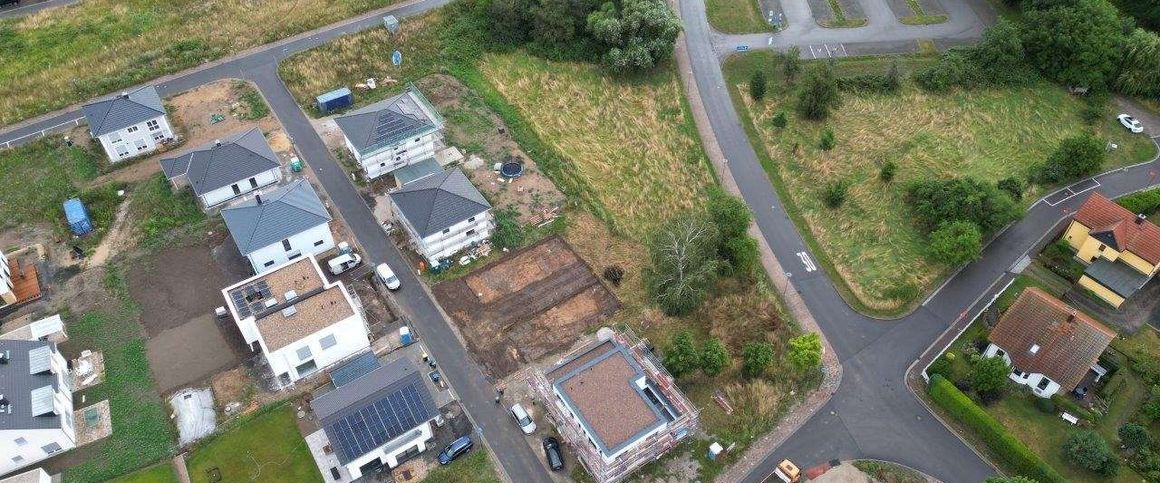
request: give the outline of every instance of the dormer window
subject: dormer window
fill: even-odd
[[[1034,344],[1030,347],[1029,352],[1032,354],[1037,354],[1040,349],[1040,347],[1038,344]]]

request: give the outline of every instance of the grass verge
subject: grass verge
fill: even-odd
[[[124,476],[113,479],[108,483],[178,483],[178,478],[173,464],[168,461]]]
[[[838,0],[827,0],[833,16],[829,20],[825,21],[819,22],[823,27],[832,28],[845,28],[860,27],[866,25],[868,18],[847,18]]]
[[[304,439],[297,428],[293,406],[288,403],[263,409],[254,415],[241,419],[226,428],[219,428],[216,433],[196,446],[187,460],[190,478],[194,482],[210,482],[209,471],[216,468],[220,473],[221,481],[281,481],[306,483],[323,481]]]
[[[469,454],[456,460],[449,465],[439,466],[429,471],[422,481],[424,483],[500,483],[494,464],[487,450],[481,447],[477,447]]]
[[[947,20],[947,15],[928,15],[924,10],[917,0],[907,0],[907,4],[914,15],[903,17],[899,19],[903,24],[910,25],[925,25],[942,23]]]
[[[1031,163],[1045,159],[1063,137],[1089,128],[1081,122],[1082,101],[1067,95],[1064,89],[1045,83],[1019,89],[958,91],[945,95],[931,95],[907,84],[900,95],[843,95],[844,103],[825,124],[803,121],[792,115],[793,88],[786,86],[770,53],[763,52],[731,57],[724,70],[737,109],[750,115],[744,116],[748,133],[766,169],[799,227],[808,227],[808,242],[821,248],[823,264],[832,277],[846,282],[840,290],[851,306],[875,316],[894,316],[906,311],[954,269],[932,261],[926,256],[926,237],[912,225],[904,200],[904,186],[908,181],[926,177],[973,176],[992,181],[1011,176],[1024,176]],[[1094,127],[1098,134],[1122,146],[1110,155],[1105,170],[1150,159],[1156,150],[1146,139],[1127,137],[1110,119]],[[843,179],[851,183],[849,199],[840,210],[826,208],[821,192],[830,180]],[[885,71],[892,59],[846,59],[837,63],[838,75]],[[744,85],[755,70],[764,69],[773,82],[765,102],[749,102]],[[817,148],[819,133],[828,126],[837,134],[837,147],[828,152]],[[899,57],[899,70],[905,73],[929,63],[928,58]],[[885,183],[878,180],[878,170],[887,161],[899,166],[894,182]],[[776,129],[770,121],[779,112],[790,113],[789,127]],[[1032,189],[1023,197],[1026,203],[1043,194],[1046,189]]]
[[[706,14],[710,25],[716,30],[724,33],[735,34],[771,32],[775,29],[766,19],[757,0],[706,0],[705,4]]]

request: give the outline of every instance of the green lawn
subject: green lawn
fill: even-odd
[[[190,190],[185,189],[175,193],[165,176],[159,173],[152,178],[141,182],[135,188],[129,205],[129,215],[133,221],[132,228],[143,246],[154,247],[169,239],[176,232],[183,233],[191,230],[200,229],[207,218]]]
[[[178,479],[173,464],[167,461],[167,462],[151,467],[123,476],[113,479],[108,483],[178,483]]]
[[[126,286],[117,269],[112,266],[104,286],[109,295],[120,300],[122,307],[114,312],[92,312],[70,320],[69,329],[70,340],[65,344],[72,350],[90,349],[104,352],[107,373],[105,382],[83,392],[90,404],[106,399],[110,401],[113,434],[85,448],[92,456],[83,464],[69,468],[64,473],[65,481],[98,482],[127,473],[172,455],[175,448],[176,433],[168,417],[168,410],[156,392],[145,351],[145,342],[136,319],[138,315],[135,306],[128,298]]]
[[[262,481],[282,481],[302,483],[323,481],[307,445],[297,429],[293,405],[285,404],[276,408],[265,411],[236,423],[198,444],[186,460],[191,480],[195,482],[209,482],[208,471],[215,468],[220,470],[222,481],[227,482]]]
[[[843,95],[843,104],[825,124],[799,120],[793,112],[793,94],[784,84],[772,53],[762,52],[731,57],[724,69],[739,111],[749,113],[749,134],[767,170],[799,226],[808,227],[809,240],[824,257],[823,266],[846,282],[842,289],[848,300],[860,309],[882,315],[897,314],[907,309],[941,281],[953,268],[933,261],[926,256],[926,237],[914,226],[903,199],[905,183],[920,178],[968,175],[994,181],[1011,176],[1024,176],[1032,163],[1045,159],[1062,138],[1087,129],[1079,115],[1084,103],[1057,86],[1044,83],[1025,88],[997,90],[956,91],[943,95],[928,94],[907,83],[900,95]],[[1107,120],[1096,127],[1099,134],[1122,146],[1110,155],[1105,169],[1151,159],[1156,147],[1144,137],[1128,135],[1114,120],[1109,109]],[[838,75],[886,71],[890,59],[850,59],[837,62]],[[839,209],[826,208],[821,195],[827,183],[843,179],[852,184],[846,203]],[[765,102],[749,102],[747,80],[756,69],[764,69],[772,80]],[[831,152],[817,148],[820,132],[828,125],[836,133],[837,145]],[[879,167],[890,160],[899,166],[893,183],[878,181]],[[898,59],[901,72],[908,72],[930,61],[924,58],[905,57]],[[769,121],[782,110],[789,114],[789,125],[781,130]],[[1027,203],[1048,190],[1034,188],[1023,197]]]
[[[709,23],[716,31],[733,34],[767,32],[773,31],[772,25],[766,20],[765,13],[761,11],[758,0],[706,0],[705,7]]]
[[[344,19],[372,9],[389,5],[394,0],[223,0],[210,2],[191,0],[156,1],[148,0],[87,0],[66,8],[52,9],[26,17],[0,20],[0,126],[98,96],[106,94],[208,61]]]
[[[0,150],[0,179],[4,180],[5,189],[0,190],[0,230],[28,223],[50,222],[65,225],[62,204],[66,199],[80,194],[80,186],[98,176],[100,154],[80,145],[65,147],[61,138],[54,136],[12,149]]]
[[[481,445],[477,445],[468,455],[460,457],[448,465],[434,467],[421,482],[425,483],[500,483],[494,464],[487,451]]]

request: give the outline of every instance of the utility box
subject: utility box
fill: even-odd
[[[72,232],[77,236],[85,235],[93,231],[92,223],[88,212],[84,205],[79,198],[72,198],[64,202],[63,206],[67,221]]]
[[[389,15],[383,18],[383,22],[384,26],[389,32],[393,34],[397,32],[399,28],[399,21],[394,15]]]
[[[346,86],[332,91],[328,92],[321,95],[316,98],[317,108],[321,113],[326,114],[351,106],[353,102],[352,92]]]

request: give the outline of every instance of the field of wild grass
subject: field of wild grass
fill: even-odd
[[[660,69],[644,78],[631,80],[609,78],[595,65],[547,61],[521,52],[504,54],[487,54],[479,64],[480,71],[508,102],[514,106],[545,142],[555,148],[575,170],[588,194],[617,231],[641,239],[665,217],[700,205],[705,189],[714,182],[691,119],[684,105],[681,87],[672,69]]]
[[[912,225],[904,200],[904,187],[909,180],[969,175],[993,182],[1009,176],[1024,177],[1030,164],[1043,161],[1063,138],[1090,129],[1121,147],[1110,154],[1105,169],[1141,162],[1155,156],[1155,148],[1145,136],[1133,136],[1117,124],[1110,106],[1104,121],[1090,128],[1079,117],[1084,102],[1057,86],[1045,83],[1018,89],[958,91],[943,95],[926,93],[907,83],[900,95],[859,95],[844,93],[842,106],[824,123],[801,121],[793,113],[794,97],[775,74],[764,102],[748,100],[747,71],[776,64],[768,56],[746,57],[727,63],[727,74],[750,115],[784,187],[783,194],[789,196],[809,225],[809,229],[857,297],[869,308],[886,311],[897,310],[932,288],[952,268],[929,261],[925,254],[925,236]],[[847,201],[838,209],[826,208],[821,195],[828,183],[846,179],[852,184]],[[837,63],[838,75],[869,71],[884,72],[889,60],[857,60]],[[837,145],[827,152],[818,147],[820,134],[827,125],[836,133]],[[881,166],[891,160],[899,167],[893,183],[883,183],[877,178]],[[770,119],[783,110],[790,116],[787,128],[775,128]],[[1034,188],[1023,196],[1026,204],[1045,193]],[[901,67],[906,71],[914,66],[913,58]]]
[[[74,6],[50,9],[28,17],[0,20],[0,126],[108,93],[258,45],[264,44],[350,17],[369,10],[391,4],[394,0],[86,0]]]

